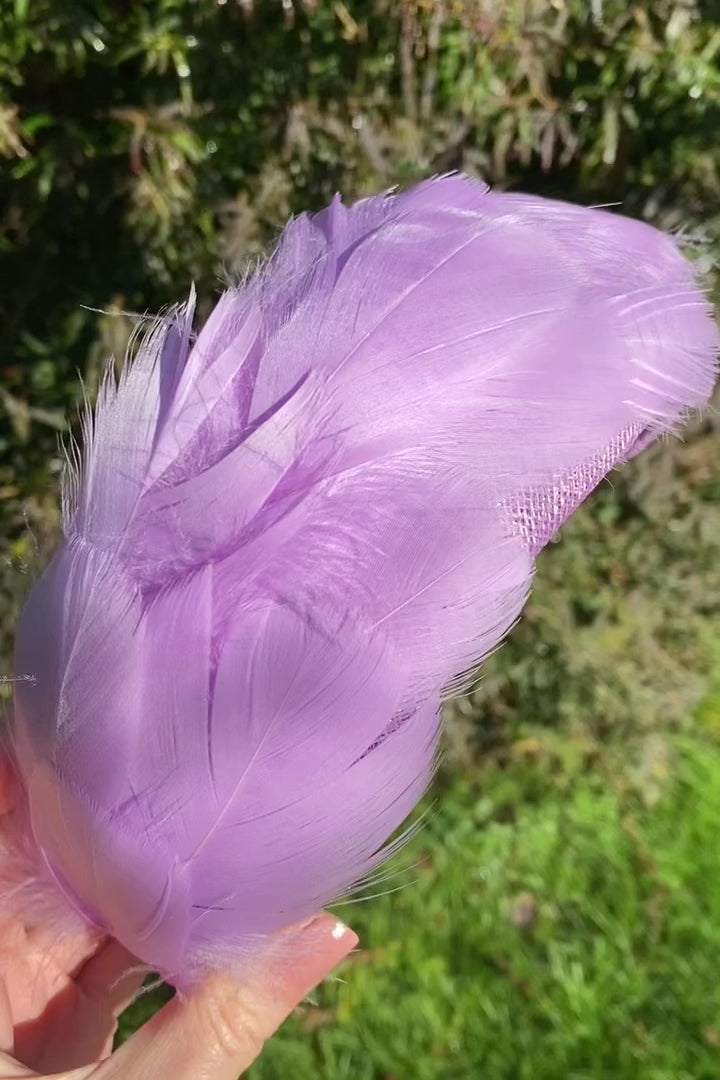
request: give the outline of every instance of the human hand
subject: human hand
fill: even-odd
[[[118,944],[89,930],[72,941],[58,941],[46,928],[26,925],[19,917],[0,916],[0,1080],[39,1077],[55,1080],[146,1080],[147,1076],[177,1080],[234,1080],[247,1068],[289,1013],[357,944],[356,934],[323,912],[308,924],[287,929],[274,937],[272,949],[247,967],[242,983],[216,974],[185,998],[175,997],[110,1057],[117,1016],[134,997],[144,978],[136,959]],[[0,832],[15,800],[12,775],[0,760]]]

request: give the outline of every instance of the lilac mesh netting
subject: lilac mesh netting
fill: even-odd
[[[551,486],[526,490],[510,497],[503,506],[512,534],[522,538],[527,549],[534,555],[546,546],[578,506],[619,462],[626,460],[640,438],[644,442],[639,425],[632,425],[627,427],[598,454],[586,462],[554,478]]]

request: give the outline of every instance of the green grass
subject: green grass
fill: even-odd
[[[252,1080],[530,1080],[584,1080],[613,1077],[619,1080],[709,1080],[720,1075],[720,884],[717,837],[720,816],[720,746],[711,737],[674,736],[656,746],[648,772],[646,745],[624,750],[622,761],[607,750],[591,770],[567,773],[553,746],[526,740],[508,766],[487,766],[475,779],[450,780],[436,801],[433,815],[406,855],[416,869],[388,885],[410,884],[392,893],[337,910],[360,934],[361,948],[308,1004],[303,1005],[268,1046],[250,1073]]]
[[[639,1077],[695,1080],[720,1076],[720,886],[716,840],[720,809],[720,750],[714,745],[685,739],[671,746],[671,777],[655,805],[647,808],[632,785],[614,783],[596,774],[577,778],[569,790],[541,763],[488,774],[481,785],[456,782],[443,796],[437,816],[415,843],[414,855],[423,859],[413,886],[343,911],[361,935],[362,952],[346,964],[341,981],[323,988],[316,1007],[305,1007],[268,1048],[252,1074],[255,1080],[341,1080],[463,1080],[477,1077],[560,1078]]]
[[[457,782],[443,795],[439,813],[413,846],[422,861],[414,886],[345,911],[361,936],[362,951],[345,964],[340,981],[322,988],[316,1006],[304,1006],[267,1050],[251,1074],[254,1080],[406,1080],[470,1080],[474,1078],[638,1078],[693,1080],[720,1075],[720,895],[716,838],[720,809],[720,750],[714,745],[686,739],[670,745],[670,776],[653,808],[646,806],[633,786],[592,775],[578,777],[569,789],[542,763],[485,774],[483,786]]]

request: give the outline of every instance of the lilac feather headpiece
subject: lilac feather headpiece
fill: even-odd
[[[386,844],[423,794],[434,765],[441,701],[500,640],[523,609],[538,552],[606,473],[707,401],[715,379],[718,337],[708,304],[673,240],[643,224],[607,213],[521,195],[491,193],[478,182],[455,174],[345,207],[337,197],[325,211],[289,223],[273,256],[251,281],[226,292],[195,339],[192,301],[157,319],[118,381],[108,374],[86,431],[83,461],[65,483],[65,540],[27,601],[18,634],[12,752],[26,798],[26,899],[78,916],[111,935],[174,983],[187,986],[210,967],[232,967],[270,932],[310,914],[355,886],[395,847]]]

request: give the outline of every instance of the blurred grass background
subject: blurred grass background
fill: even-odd
[[[455,167],[475,172],[494,184],[592,204],[603,203],[683,234],[716,296],[720,225],[720,5],[714,0],[99,0],[0,0],[0,674],[11,670],[12,631],[21,600],[57,534],[58,435],[76,423],[81,377],[92,397],[104,359],[124,354],[134,317],[183,297],[194,279],[206,315],[223,283],[272,242],[290,213],[323,205],[338,189],[350,198]],[[476,691],[449,706],[445,758],[428,824],[405,854],[397,891],[338,911],[360,931],[362,951],[289,1022],[250,1073],[257,1080],[454,1080],[529,1078],[696,1080],[720,1076],[720,609],[720,424],[713,408],[679,440],[659,445],[604,484],[539,560],[536,588],[521,625],[486,665]],[[158,1003],[156,993],[123,1017],[122,1038]]]

